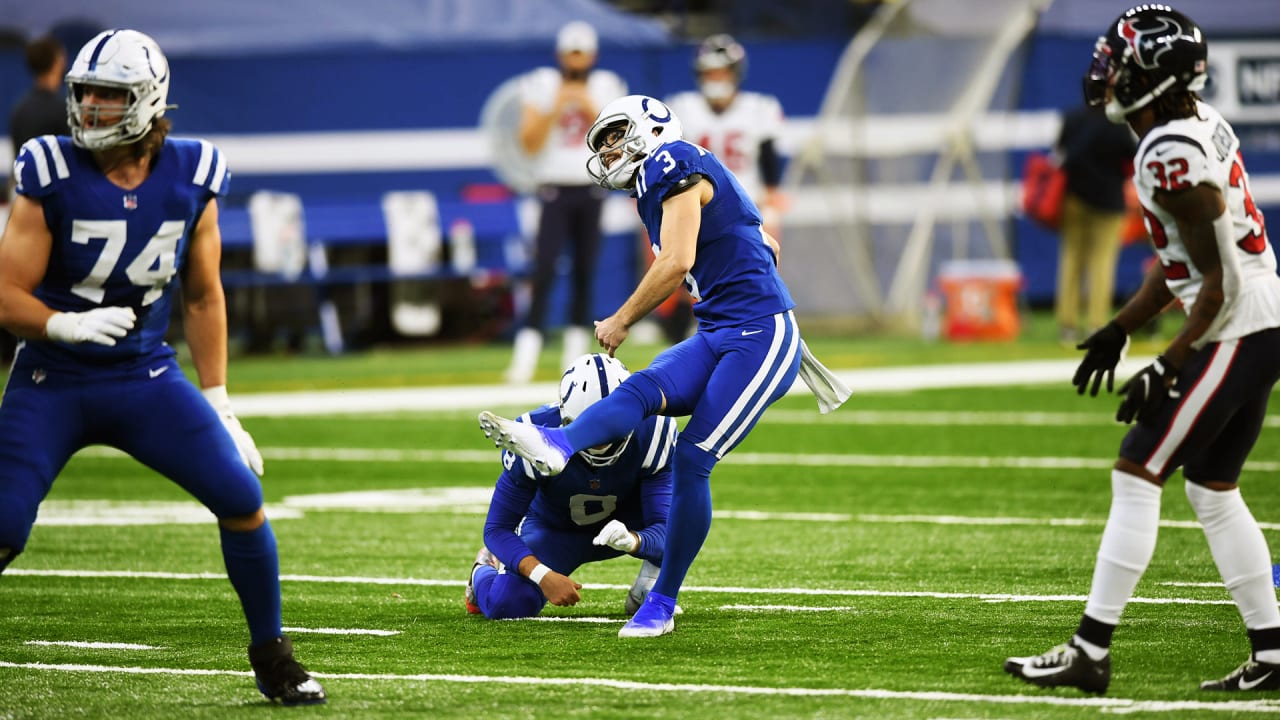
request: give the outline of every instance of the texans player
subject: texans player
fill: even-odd
[[[620,637],[652,637],[672,632],[677,593],[711,526],[710,474],[715,464],[744,439],[766,408],[789,390],[801,369],[802,345],[789,292],[777,271],[778,245],[761,227],[760,213],[740,184],[711,152],[683,140],[680,121],[668,107],[652,97],[633,95],[614,100],[603,109],[586,136],[592,155],[586,171],[605,188],[631,190],[656,258],[634,292],[615,314],[596,323],[596,338],[612,357],[632,327],[683,282],[696,301],[697,333],[660,354],[647,369],[638,372],[566,428],[539,428],[481,412],[481,429],[499,445],[532,462],[542,473],[558,473],[572,453],[622,438],[649,415],[691,416],[676,444],[671,507],[661,574],[642,607],[620,631]]]
[[[1280,374],[1280,283],[1275,256],[1251,193],[1238,138],[1217,110],[1197,98],[1207,79],[1207,45],[1198,25],[1166,5],[1146,4],[1127,10],[1097,42],[1092,66],[1084,81],[1087,102],[1104,108],[1112,122],[1127,123],[1141,140],[1135,158],[1135,179],[1158,260],[1139,290],[1108,325],[1078,346],[1087,352],[1073,380],[1081,394],[1091,382],[1094,396],[1105,374],[1109,390],[1130,334],[1175,301],[1186,313],[1183,326],[1158,358],[1122,386],[1117,420],[1138,423],[1126,434],[1111,474],[1112,502],[1083,616],[1071,640],[1039,656],[1007,659],[1004,670],[1030,683],[1045,687],[1066,686],[1104,693],[1110,681],[1112,635],[1155,549],[1163,484],[1181,466],[1187,497],[1201,524],[1216,566],[1243,619],[1252,650],[1249,659],[1223,678],[1200,683],[1202,691],[1280,690],[1280,623],[1268,546],[1237,485],[1242,468],[1261,430],[1270,393]]]
[[[325,691],[294,659],[290,640],[283,635],[276,540],[263,512],[262,457],[233,413],[227,394],[226,307],[219,271],[218,197],[225,195],[229,178],[225,157],[209,142],[167,138],[171,123],[164,115],[171,72],[162,51],[150,37],[130,29],[101,32],[81,49],[66,77],[70,137],[46,135],[24,143],[13,166],[17,194],[0,245],[0,324],[22,338],[0,407],[0,571],[24,550],[42,499],[73,452],[96,443],[118,448],[183,487],[217,516],[227,574],[240,599],[250,632],[249,656],[261,693],[286,705],[324,703]],[[201,390],[188,383],[164,338],[179,277],[185,331]]]
[[[467,610],[494,620],[536,616],[547,602],[562,607],[579,602],[581,585],[571,579],[572,573],[584,563],[611,559],[627,554],[643,559],[640,572],[625,602],[627,614],[635,613],[655,581],[663,555],[671,490],[671,460],[677,425],[671,418],[649,417],[624,439],[575,453],[560,474],[546,475],[508,451],[503,453],[504,472],[499,476],[484,529],[484,545],[478,555],[464,596]],[[630,374],[619,360],[602,354],[587,354],[574,361],[561,378],[559,403],[542,406],[521,417],[521,421],[551,427],[570,426],[588,407],[615,391]]]

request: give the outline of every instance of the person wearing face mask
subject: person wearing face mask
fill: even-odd
[[[512,360],[504,376],[509,383],[527,383],[533,379],[542,347],[549,294],[555,282],[559,257],[567,241],[571,254],[569,321],[564,331],[561,368],[587,351],[591,335],[588,329],[592,310],[592,283],[601,237],[600,219],[605,194],[586,174],[585,165],[588,155],[582,139],[602,106],[627,92],[626,84],[614,72],[595,68],[599,43],[595,29],[584,21],[573,21],[561,27],[556,39],[557,68],[541,67],[526,75],[519,86],[522,105],[518,139],[523,150],[532,158],[541,212],[535,239],[531,302],[523,328],[516,333]]]
[[[726,33],[707,37],[694,53],[693,70],[698,89],[674,94],[665,102],[683,122],[686,138],[715,154],[734,174],[761,211],[764,229],[776,238],[781,238],[781,217],[786,208],[786,198],[779,188],[782,172],[782,162],[778,147],[784,123],[784,114],[778,99],[772,95],[740,89],[747,72],[747,56],[743,46]],[[688,295],[681,289],[655,311],[656,320],[670,342],[678,342],[686,336],[693,317]]]

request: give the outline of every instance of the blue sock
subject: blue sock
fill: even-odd
[[[587,408],[568,426],[563,429],[563,437],[571,451],[575,452],[622,439],[639,425],[646,417],[656,414],[661,406],[663,396],[658,384],[642,372],[631,376],[614,391]]]
[[[674,603],[688,570],[703,544],[711,526],[712,513],[709,475],[717,460],[714,455],[698,448],[682,438],[677,441],[672,480],[673,488],[661,571],[652,591],[667,597]]]
[[[268,521],[250,532],[238,532],[220,528],[222,551],[229,579],[239,597],[249,627],[252,646],[282,636],[281,593],[276,539]]]

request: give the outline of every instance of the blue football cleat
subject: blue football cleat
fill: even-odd
[[[656,637],[673,632],[674,628],[675,600],[656,592],[650,591],[647,595],[644,602],[636,613],[619,631],[619,638],[633,638]]]

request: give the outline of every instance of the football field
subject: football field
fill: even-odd
[[[322,680],[331,697],[328,706],[274,711],[323,717],[1072,718],[1129,715],[1177,719],[1280,715],[1280,696],[1201,694],[1197,683],[1230,672],[1249,652],[1241,621],[1217,574],[1177,475],[1165,491],[1158,551],[1115,637],[1112,687],[1106,696],[1030,688],[1002,673],[1004,657],[1039,653],[1068,638],[1080,617],[1109,503],[1109,470],[1124,430],[1112,421],[1116,400],[1077,398],[1065,377],[1056,384],[860,392],[836,414],[820,416],[808,395],[785,397],[711,476],[716,520],[682,593],[675,634],[655,640],[619,640],[624,598],[640,562],[627,558],[582,567],[583,602],[572,608],[549,607],[535,620],[492,622],[465,614],[461,599],[500,459],[476,426],[473,408],[243,418],[266,458],[265,493],[280,549],[285,623],[301,661]],[[74,457],[44,504],[29,547],[0,581],[0,718],[260,718],[268,708],[253,686],[245,654],[247,631],[223,568],[212,517],[177,488],[122,454],[94,447]],[[1243,489],[1274,550],[1280,537],[1280,422],[1271,416],[1246,470]]]

